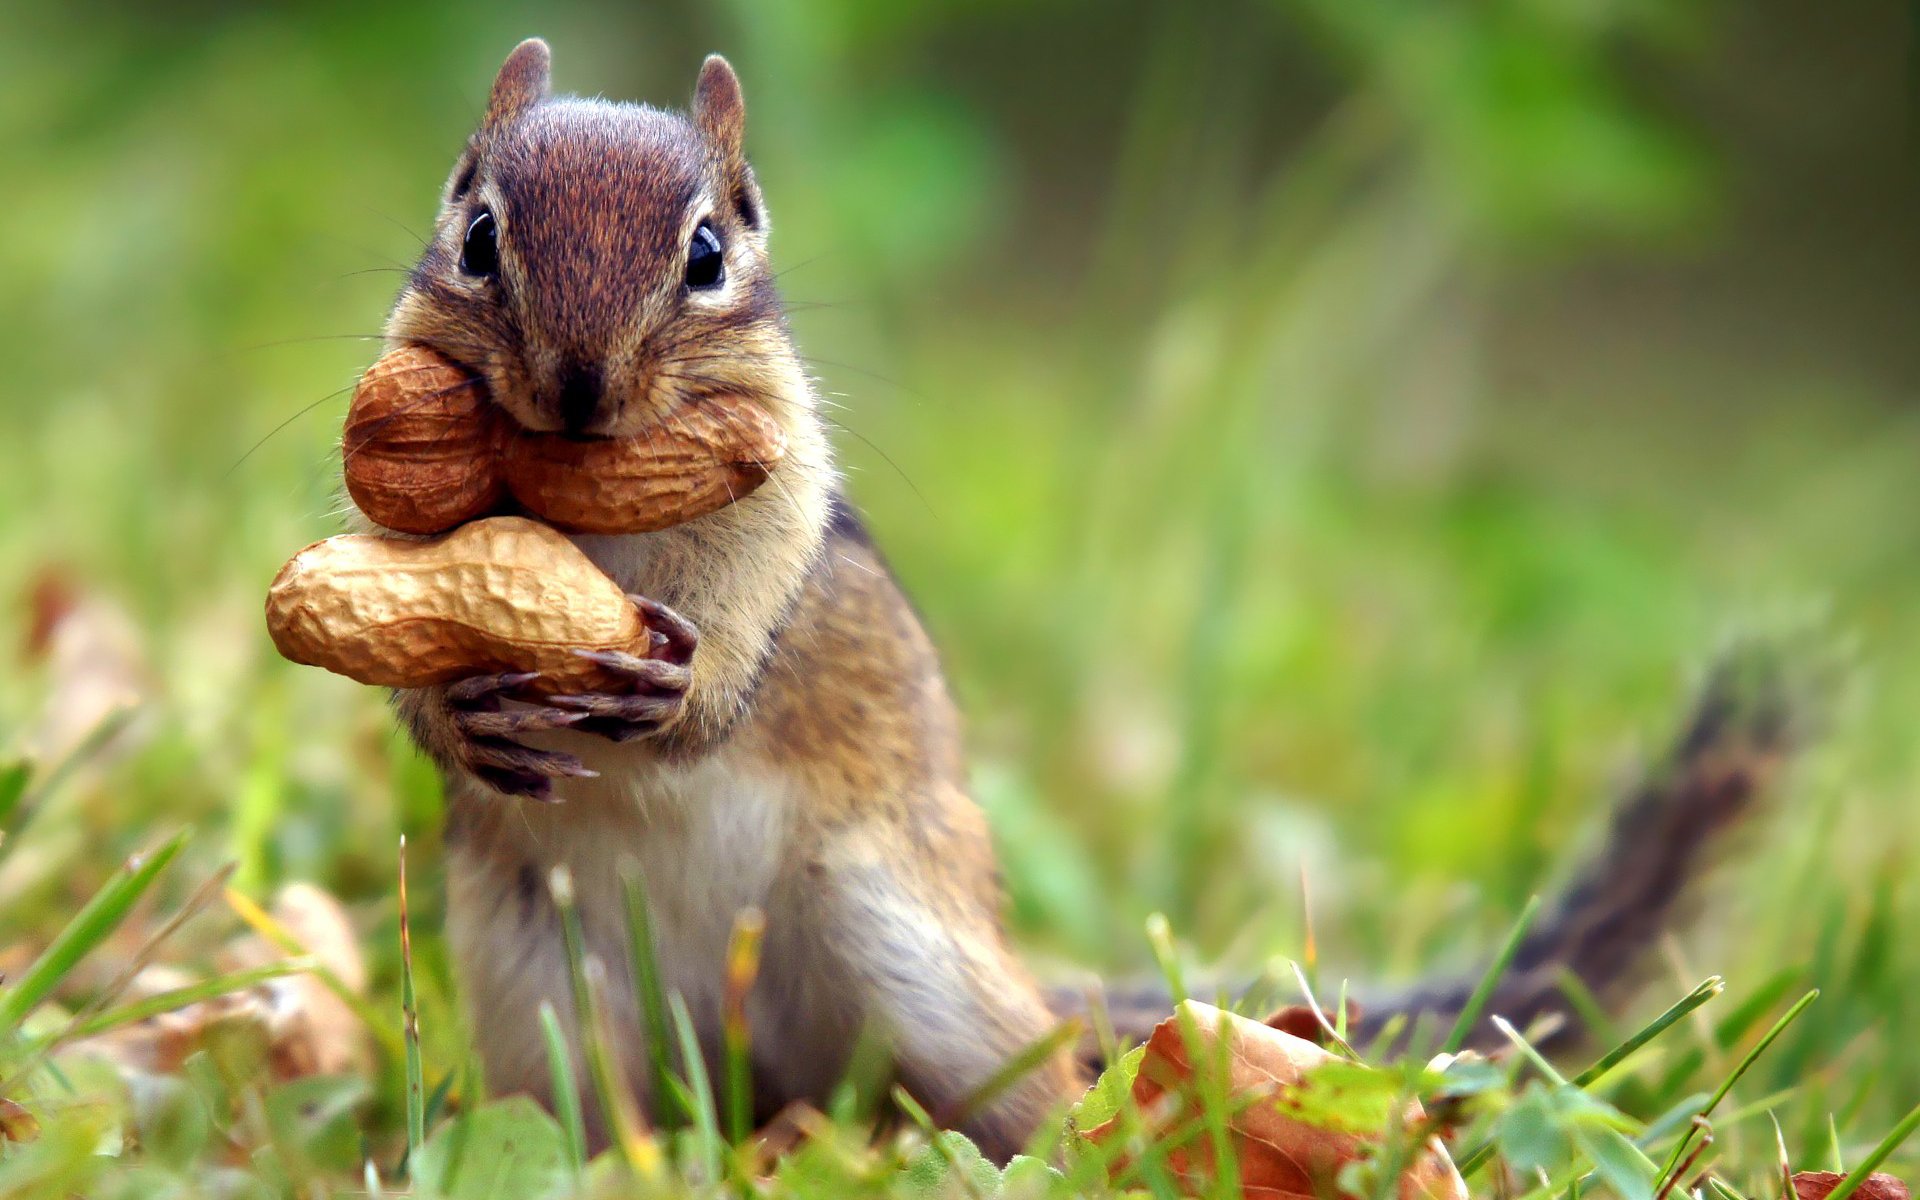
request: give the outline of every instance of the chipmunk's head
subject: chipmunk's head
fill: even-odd
[[[706,59],[687,115],[636,105],[550,96],[549,49],[536,38],[515,48],[495,80],[486,113],[448,180],[435,230],[394,309],[389,336],[430,345],[484,376],[495,401],[528,430],[625,437],[669,418],[677,407],[723,392],[755,396],[784,421],[800,420],[809,394],[786,328],[767,264],[765,207],[743,150],[744,105],[737,77],[724,58]]]

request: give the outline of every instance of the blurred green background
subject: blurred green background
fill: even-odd
[[[372,690],[276,660],[258,618],[265,581],[296,547],[336,531],[336,438],[347,395],[501,57],[523,35],[551,40],[560,89],[681,105],[708,50],[734,59],[797,334],[829,399],[849,485],[937,636],[970,721],[978,788],[1002,842],[1017,929],[1038,960],[1126,973],[1146,963],[1140,919],[1163,909],[1200,960],[1253,968],[1304,946],[1303,871],[1326,969],[1376,982],[1471,960],[1593,835],[1610,788],[1678,713],[1688,674],[1730,628],[1816,607],[1861,648],[1858,699],[1775,820],[1724,873],[1719,909],[1675,956],[1751,989],[1794,967],[1831,991],[1790,1064],[1885,1113],[1920,1093],[1920,1050],[1885,1038],[1920,978],[1911,885],[1920,650],[1920,295],[1914,8],[1896,3],[1290,0],[1209,5],[771,3],[188,7],[0,5],[0,570],[8,646],[25,644],[58,590],[126,618],[118,651],[18,655],[0,690],[14,742],[57,749],[112,671],[150,697],[144,728],[119,760],[38,819],[33,846],[0,867],[0,944],[44,937],[126,852],[190,821],[204,862],[235,856],[248,891],[316,878],[357,906],[390,989],[393,836],[408,831],[425,884],[434,882],[438,790]],[[450,987],[422,885],[430,1052],[459,1061]]]

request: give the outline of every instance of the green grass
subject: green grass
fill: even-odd
[[[36,1141],[0,1145],[0,1195],[298,1195],[571,1188],[583,1114],[485,1101],[445,942],[439,786],[373,691],[276,660],[258,624],[262,588],[291,550],[335,531],[333,442],[354,375],[494,62],[522,34],[550,36],[563,87],[676,101],[708,48],[735,56],[798,334],[822,381],[851,488],[937,638],[969,724],[976,793],[997,832],[1016,937],[1039,966],[1173,977],[1183,993],[1298,959],[1321,999],[1483,962],[1585,844],[1634,749],[1661,745],[1694,671],[1728,632],[1821,610],[1860,662],[1854,701],[1712,881],[1699,924],[1650,952],[1646,993],[1584,1064],[1394,1068],[1387,1078],[1463,1114],[1456,1148],[1478,1187],[1522,1164],[1511,1194],[1630,1194],[1697,1150],[1724,1195],[1776,1196],[1780,1136],[1793,1166],[1911,1171],[1920,1050],[1905,1033],[1920,980],[1920,894],[1904,878],[1920,826],[1920,566],[1909,512],[1920,431],[1862,302],[1777,355],[1762,335],[1770,290],[1675,294],[1668,341],[1606,279],[1685,280],[1689,263],[1769,255],[1742,215],[1795,183],[1741,140],[1644,106],[1611,67],[1625,42],[1678,94],[1712,86],[1713,39],[1630,6],[1442,6],[1416,29],[1358,3],[1247,6],[1228,45],[1167,14],[1115,20],[1096,46],[1071,6],[791,9],[739,2],[715,16],[564,5],[535,17],[463,6],[226,17],[193,27],[49,13],[30,37],[0,39],[0,148],[22,163],[0,231],[0,645],[19,645],[33,622],[22,592],[50,572],[125,620],[140,711],[96,729],[100,656],[4,659],[0,764],[0,1081],[39,1123]],[[150,1013],[123,985],[138,961],[184,968],[191,997],[262,981],[214,961],[284,882],[306,879],[341,896],[356,919],[372,985],[355,1003],[376,1058],[368,1078],[271,1084],[245,1038],[215,1039],[175,1077],[133,1085],[63,1053],[64,1042]],[[1218,1134],[1219,1106],[1164,1127],[1124,1164],[1062,1126],[1003,1177],[952,1136],[868,1136],[872,1089],[847,1088],[832,1124],[758,1188],[767,1196],[1166,1190],[1169,1142]],[[706,1078],[678,996],[648,994],[649,1070],[680,1107],[650,1131],[615,1110],[622,1150],[582,1167],[583,1186],[612,1193],[629,1165],[701,1191],[749,1187],[732,1076]],[[593,1113],[615,1063],[553,1055],[554,1074],[586,1081]],[[393,845],[408,838],[410,959],[402,959]],[[1047,71],[981,47],[1054,47]],[[1799,995],[1820,999],[1771,1035]]]

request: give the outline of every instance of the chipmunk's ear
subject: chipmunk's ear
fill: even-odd
[[[548,44],[540,38],[528,38],[512,51],[498,73],[492,87],[483,126],[490,129],[507,123],[547,97],[550,92],[551,53]]]
[[[719,153],[722,159],[733,206],[746,229],[765,235],[765,212],[760,192],[744,153],[745,106],[738,77],[726,59],[715,53],[704,61],[695,90],[691,112],[693,123],[702,135]]]
[[[738,78],[725,58],[716,54],[706,57],[701,70],[692,103],[692,116],[695,126],[722,154],[731,168],[744,165],[744,102]]]

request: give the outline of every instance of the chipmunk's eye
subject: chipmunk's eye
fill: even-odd
[[[709,289],[719,286],[724,278],[724,256],[719,238],[707,222],[702,222],[695,230],[690,243],[685,274],[686,286],[692,289]]]
[[[499,269],[496,224],[491,212],[482,209],[469,225],[462,246],[460,268],[465,274],[477,276],[495,276]]]

